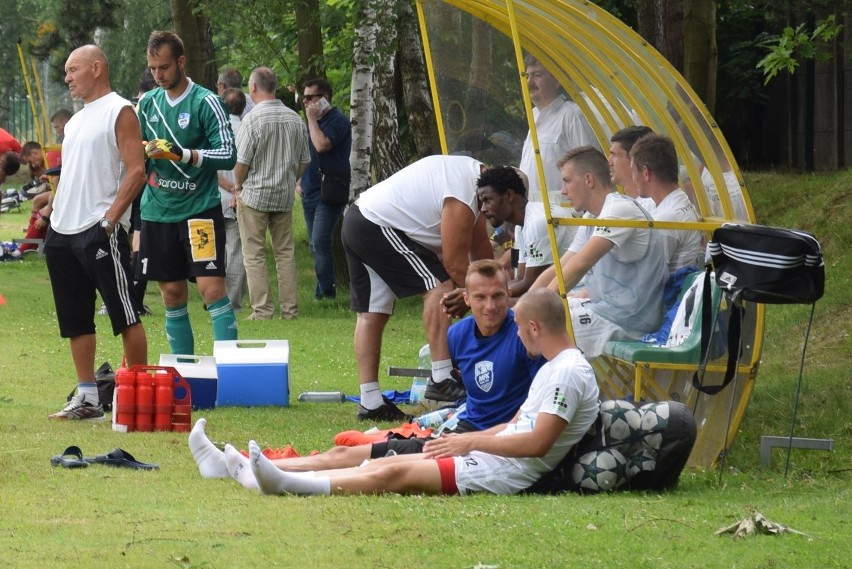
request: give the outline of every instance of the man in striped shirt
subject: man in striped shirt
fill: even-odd
[[[268,274],[266,267],[266,232],[269,231],[276,267],[281,319],[292,320],[298,316],[296,270],[292,226],[292,211],[294,202],[296,181],[300,178],[310,162],[306,127],[298,114],[284,105],[276,96],[277,80],[273,72],[267,67],[258,67],[251,74],[249,80],[249,92],[256,105],[243,121],[237,139],[237,159],[235,192],[237,196],[237,215],[252,312],[247,319],[254,320],[268,320],[274,315],[274,304],[269,294]]]

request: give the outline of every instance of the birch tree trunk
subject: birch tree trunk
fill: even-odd
[[[379,24],[379,33],[382,41],[376,45],[376,65],[374,69],[373,99],[374,103],[373,148],[373,169],[377,181],[384,180],[406,165],[400,147],[395,75],[396,62],[397,32],[397,19],[394,0],[384,0],[377,5],[377,20]]]
[[[428,155],[439,153],[440,143],[438,138],[437,127],[425,64],[424,53],[416,16],[409,2],[404,2],[401,6],[399,25],[399,34],[400,72],[402,84],[403,98],[412,139],[415,146],[415,160]]]
[[[374,79],[374,55],[379,27],[377,6],[382,3],[381,0],[365,0],[361,3],[353,50],[353,67],[350,100],[350,120],[352,124],[352,149],[350,157],[351,175],[351,192],[354,199],[371,185],[371,160],[372,156],[374,112],[372,99]]]

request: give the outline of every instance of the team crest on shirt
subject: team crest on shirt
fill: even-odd
[[[493,384],[494,377],[493,366],[493,362],[489,361],[483,361],[475,363],[475,379],[477,386],[485,392],[489,392]]]
[[[190,113],[184,113],[179,113],[178,120],[178,124],[180,128],[185,129],[189,125],[190,119]]]

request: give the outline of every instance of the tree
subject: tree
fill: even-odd
[[[683,0],[637,0],[636,4],[637,26],[638,33],[647,40],[679,71],[683,71]]]
[[[395,72],[395,57],[397,42],[397,24],[398,20],[394,1],[383,1],[376,4],[380,38],[384,41],[376,43],[374,58],[376,62],[374,69],[374,78],[372,99],[374,106],[372,141],[373,145],[372,168],[377,180],[383,180],[395,173],[405,165],[405,161],[401,153],[397,107]]]
[[[326,73],[323,55],[323,38],[318,0],[296,0],[295,6],[296,26],[298,31],[297,42],[297,49],[299,61],[299,75],[296,87],[300,89],[305,80],[318,77],[325,77]]]
[[[210,25],[208,20],[199,7],[199,0],[171,0],[170,3],[175,32],[183,40],[186,59],[186,73],[195,82],[214,91],[218,75]]]
[[[425,65],[422,43],[418,28],[417,19],[409,2],[402,2],[400,7],[399,26],[399,70],[409,130],[414,147],[411,153],[415,159],[436,153],[440,147],[438,137],[436,121]]]
[[[374,115],[372,98],[373,94],[376,42],[380,27],[378,19],[380,13],[378,6],[384,0],[364,0],[358,13],[353,52],[353,65],[350,95],[350,119],[352,124],[351,187],[355,198],[372,184],[371,167]]]
[[[717,63],[716,30],[716,0],[684,0],[683,27],[684,55],[684,76],[712,114],[715,109]]]

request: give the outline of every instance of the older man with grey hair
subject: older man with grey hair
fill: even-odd
[[[281,318],[291,320],[297,317],[296,265],[292,227],[292,214],[296,182],[304,172],[310,162],[307,130],[299,115],[276,98],[277,78],[268,67],[258,67],[251,73],[248,91],[257,105],[243,121],[236,142],[237,156],[235,193],[237,197],[237,215],[252,311],[248,320],[268,320],[274,315],[274,304],[270,298],[266,260],[266,232],[269,231],[276,266]]]

